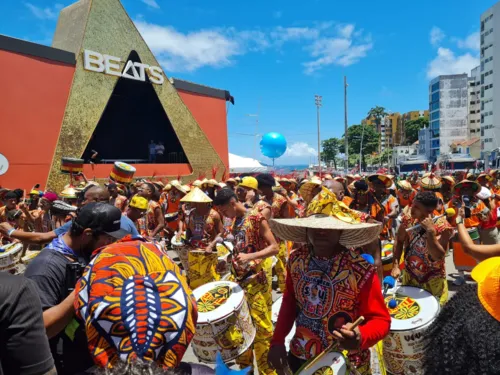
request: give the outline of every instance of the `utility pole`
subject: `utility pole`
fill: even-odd
[[[254,139],[254,143],[253,158],[256,159],[257,157],[257,146],[258,130],[259,124],[260,104],[260,100],[259,98],[258,105],[258,110],[256,114],[247,114],[247,116],[256,118],[255,128]]]
[[[345,140],[345,158],[344,169],[344,173],[347,174],[348,170],[348,139],[347,135],[348,131],[348,124],[347,103],[347,89],[348,85],[347,82],[347,78],[348,77],[344,76],[344,106],[345,118],[344,120],[345,132],[344,136]]]
[[[362,126],[362,132],[360,144],[359,161],[359,174],[361,174],[362,170],[362,157],[363,139],[364,135],[365,123],[363,123]]]
[[[316,95],[315,96],[315,102],[317,109],[317,127],[318,147],[318,167],[319,177],[321,178],[322,175],[321,170],[322,170],[321,163],[321,159],[320,155],[321,151],[320,136],[320,108],[322,105],[322,96]]]

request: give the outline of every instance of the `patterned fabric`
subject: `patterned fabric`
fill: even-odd
[[[288,216],[291,218],[295,217],[296,215],[295,207],[290,204],[288,204]],[[288,196],[291,201],[297,201],[298,199],[298,195],[293,191],[291,191],[287,193]]]
[[[310,203],[307,208],[306,217],[315,214],[323,214],[332,216],[340,220],[350,223],[357,223],[366,221],[366,214],[351,209],[342,202],[338,201],[335,195],[324,186],[321,191]]]
[[[218,263],[218,255],[216,252],[194,251],[188,251],[188,269],[187,269],[190,288],[194,290],[195,289],[210,282],[216,281],[220,280],[220,275],[215,271]]]
[[[282,218],[282,214],[281,213],[283,205],[287,203],[287,202],[286,198],[281,195],[277,193],[274,193],[273,199],[271,205],[271,207],[272,217],[277,219],[278,218]]]
[[[488,210],[485,204],[480,200],[471,200],[471,218],[464,218],[464,224],[466,228],[474,228],[480,226],[481,222],[481,213]],[[456,212],[454,217],[451,220],[452,225],[456,227],[456,223],[455,221],[458,214],[459,208],[453,198],[452,200],[447,203],[447,208],[454,208]]]
[[[179,364],[194,334],[197,317],[196,302],[178,267],[153,244],[139,241],[131,241],[129,238],[99,250],[85,270],[84,274],[77,285],[75,305],[76,314],[85,324],[89,350],[97,366],[111,369],[117,361],[130,362],[138,358],[144,361],[153,361],[165,368],[174,368]]]
[[[414,279],[420,284],[426,283],[433,279],[442,279],[446,280],[445,263],[444,259],[435,261],[431,259],[427,249],[427,235],[422,233],[421,229],[417,228],[408,232],[408,239],[410,246],[405,251],[405,271],[409,274],[410,278]],[[445,230],[451,227],[445,218],[439,218],[434,225],[438,236]],[[408,213],[402,216],[402,224],[407,228],[411,227],[418,224],[418,220],[412,218],[410,213]]]
[[[410,273],[403,271],[403,279],[402,281],[403,285],[413,286],[421,288],[427,291],[439,299],[440,305],[443,306],[448,300],[448,283],[446,278],[434,278],[430,279],[426,282],[420,282],[412,277]]]
[[[123,212],[124,212],[128,204],[128,200],[125,196],[118,194],[114,201],[114,206],[118,208]]]
[[[376,198],[374,193],[372,191],[369,196],[370,215],[377,221],[384,222],[384,218],[392,211],[394,207],[398,205],[398,201],[393,195],[387,194],[380,199]],[[390,230],[392,227],[392,219],[390,219],[384,223],[381,233],[381,237],[386,238],[390,237]]]
[[[352,322],[358,318],[359,300],[359,295],[364,285],[368,282],[375,272],[375,268],[369,264],[361,257],[351,250],[346,250],[337,254],[331,258],[312,257],[307,247],[302,247],[291,254],[289,264],[289,270],[292,280],[297,303],[296,332],[290,344],[290,349],[293,355],[306,361],[318,355],[333,342],[333,337],[330,332],[349,322]],[[369,350],[358,352],[351,352],[348,359],[358,368],[369,363]]]
[[[157,208],[161,208],[158,202],[151,200],[150,200],[148,205],[148,209],[146,213],[146,219],[148,234],[151,235],[151,234],[158,225],[158,223],[156,219],[155,212]]]
[[[397,193],[400,208],[403,209],[408,206],[411,206],[416,195],[416,191],[414,190],[409,191],[401,189],[399,189]]]

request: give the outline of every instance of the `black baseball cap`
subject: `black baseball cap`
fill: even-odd
[[[88,228],[96,231],[105,233],[117,239],[120,239],[125,236],[130,234],[129,232],[121,228],[121,218],[122,214],[120,210],[111,204],[100,202],[90,202],[81,208],[75,221],[76,224],[86,229]]]

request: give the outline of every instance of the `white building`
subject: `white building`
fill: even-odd
[[[410,157],[414,157],[418,155],[418,141],[413,144],[408,146],[394,146],[392,150],[393,151],[392,162],[392,166],[394,166],[400,162],[406,160]]]
[[[453,140],[458,139],[466,139],[468,136],[468,74],[444,75],[437,77],[430,82],[429,87],[429,104],[431,140],[430,151],[430,161],[433,162],[437,160],[440,154],[445,154],[450,152],[450,145]]]
[[[419,131],[418,135],[419,139],[418,150],[418,154],[422,157],[427,158],[425,159],[430,159],[431,143],[431,133],[430,128],[425,128],[420,130]]]
[[[485,152],[488,154],[500,146],[500,109],[500,91],[495,95],[495,89],[500,90],[500,45],[497,44],[500,39],[500,22],[496,19],[500,19],[500,2],[499,2],[482,14],[481,19],[480,32],[481,36],[480,47],[480,54],[481,64],[480,66],[481,82],[481,152],[483,157]],[[496,21],[497,26],[493,27]],[[495,40],[498,42],[495,46]]]
[[[481,100],[480,102],[481,85],[480,66],[478,66],[471,70],[471,74],[468,81],[468,97],[469,95],[468,104],[468,121],[469,139],[481,136],[480,135],[481,121]]]

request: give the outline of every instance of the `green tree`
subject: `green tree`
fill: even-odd
[[[348,129],[347,137],[349,146],[349,155],[360,155],[361,139],[363,134],[362,151],[362,162],[363,168],[366,168],[365,156],[377,151],[378,149],[380,135],[373,126],[367,125],[364,126],[360,125],[351,125]],[[345,153],[344,140],[342,138],[339,150],[341,153]],[[349,158],[349,163],[351,162],[351,158]]]
[[[417,141],[418,139],[418,132],[419,130],[429,126],[429,119],[426,117],[422,117],[415,120],[411,120],[406,122],[405,125],[405,141],[406,145],[410,145]]]
[[[392,148],[387,148],[380,154],[379,155],[379,163],[380,167],[382,167],[384,163],[388,163],[388,166],[390,166],[392,157]]]
[[[321,154],[322,159],[326,162],[328,162],[333,161],[334,165],[334,168],[337,169],[337,156],[339,152],[339,149],[341,140],[337,138],[331,138],[322,141],[322,146],[323,150]]]

